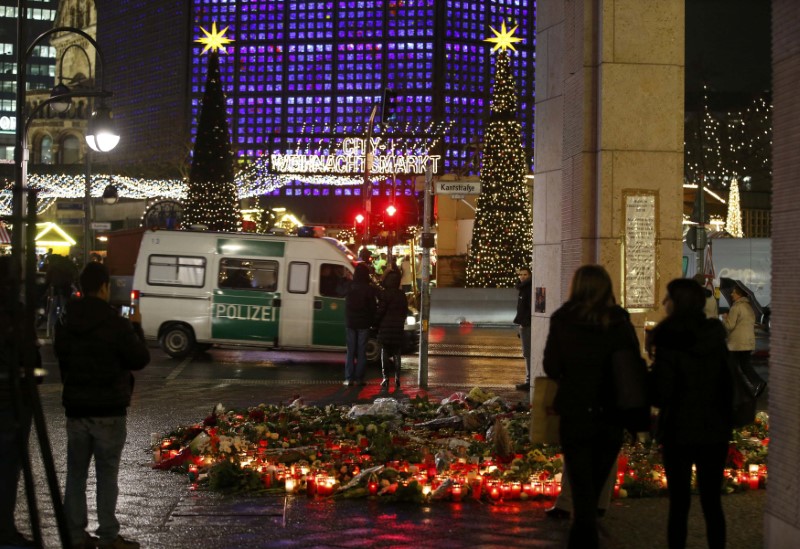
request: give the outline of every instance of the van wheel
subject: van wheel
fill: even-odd
[[[380,342],[375,338],[370,337],[367,341],[366,346],[366,358],[369,363],[380,363],[381,359],[381,351],[382,347]]]
[[[183,325],[176,324],[165,329],[160,338],[160,345],[165,352],[173,358],[184,358],[191,353],[195,345],[194,338],[191,329]]]

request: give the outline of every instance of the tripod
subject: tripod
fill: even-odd
[[[2,299],[0,306],[7,311],[10,322],[10,335],[4,330],[3,335],[7,367],[0,371],[0,383],[9,387],[16,456],[21,464],[32,533],[37,547],[44,548],[29,447],[29,432],[31,421],[35,427],[40,451],[62,547],[66,549],[70,546],[69,534],[44,416],[37,386],[37,382],[45,373],[37,368],[40,361],[37,348],[35,327],[36,301],[35,273],[36,269],[35,244],[36,216],[36,191],[28,188],[25,240],[25,254],[18,248],[12,250],[12,260],[8,265],[7,272],[0,274],[3,278]],[[20,231],[23,225],[23,219],[12,218],[13,230]],[[25,267],[23,280],[21,267],[23,258]],[[24,305],[19,300],[24,288]],[[15,200],[21,200],[23,196],[15,196]],[[24,192],[15,188],[15,194]]]

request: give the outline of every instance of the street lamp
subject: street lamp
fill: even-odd
[[[33,357],[25,350],[34,348],[36,335],[34,323],[36,304],[35,271],[35,258],[32,234],[28,234],[26,250],[24,235],[35,225],[35,193],[27,188],[28,138],[29,125],[37,114],[47,105],[55,105],[55,110],[68,108],[71,99],[77,97],[107,98],[113,95],[104,89],[71,91],[62,84],[56,86],[51,96],[34,107],[30,112],[26,112],[27,64],[34,50],[45,38],[55,33],[70,33],[82,36],[94,47],[102,65],[103,56],[96,41],[82,30],[72,27],[57,27],[40,34],[26,49],[28,7],[26,0],[17,0],[16,87],[15,172],[12,212],[12,265],[10,269],[13,339],[7,351],[8,377],[12,392],[12,405],[18,418],[22,412],[26,394],[39,442],[43,463],[60,537],[65,547],[70,539],[45,422],[35,382]],[[17,444],[23,469],[31,526],[37,546],[43,546],[27,439],[20,431],[17,437]],[[18,297],[22,296],[22,275],[25,281],[24,288],[25,303],[23,308]],[[25,374],[20,378],[18,367],[21,363]],[[99,144],[101,140],[99,131],[95,136]],[[34,200],[25,206],[29,196]]]

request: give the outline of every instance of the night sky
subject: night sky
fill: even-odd
[[[761,92],[771,90],[771,0],[686,0],[686,90],[687,108],[692,109],[705,79],[717,101],[735,106],[738,102],[749,103],[749,99]]]

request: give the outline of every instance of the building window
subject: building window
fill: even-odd
[[[52,149],[52,138],[49,136],[44,136],[41,140],[39,150],[39,162],[42,164],[53,164]]]
[[[77,164],[80,160],[80,144],[78,138],[74,136],[68,136],[62,141],[60,150],[61,164]]]

